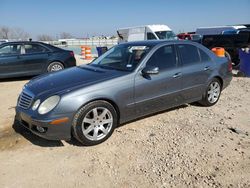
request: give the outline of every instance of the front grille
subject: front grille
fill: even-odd
[[[27,109],[31,106],[33,99],[32,95],[28,94],[27,92],[23,91],[20,96],[19,98],[18,105],[20,107],[24,109]]]

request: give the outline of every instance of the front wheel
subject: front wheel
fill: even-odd
[[[99,100],[101,101],[95,101],[88,104],[82,107],[76,114],[73,121],[73,134],[76,139],[84,145],[88,145],[89,146],[98,144],[103,142],[111,136],[118,122],[117,115],[115,108],[109,103],[105,101]]]
[[[214,78],[209,84],[207,88],[205,93],[204,93],[201,101],[198,102],[204,106],[210,106],[214,105],[218,102],[221,92],[221,85],[220,81],[216,78]]]

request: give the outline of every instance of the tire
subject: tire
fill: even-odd
[[[47,68],[47,72],[54,72],[59,71],[64,69],[64,65],[60,62],[52,62],[52,64],[51,62]]]
[[[73,122],[72,128],[73,136],[80,142],[84,145],[86,146],[90,146],[99,144],[103,142],[109,138],[112,134],[118,123],[117,113],[115,109],[111,104],[107,102],[102,100],[98,100],[98,101],[91,102],[82,107],[76,114],[74,117]]]
[[[213,78],[211,82],[209,83],[207,88],[204,94],[203,93],[202,99],[199,103],[204,106],[211,106],[215,105],[218,101],[219,100],[222,88],[222,84],[221,83],[217,78]]]

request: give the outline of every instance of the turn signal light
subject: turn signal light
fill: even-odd
[[[68,122],[69,118],[65,117],[66,118],[62,118],[54,120],[51,122],[49,123],[52,125],[57,125],[63,123]]]

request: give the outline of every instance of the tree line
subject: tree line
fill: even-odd
[[[19,40],[29,40],[31,37],[31,35],[22,29],[20,28],[12,28],[5,26],[0,26],[0,39],[4,39],[6,40],[10,39]],[[51,41],[56,40],[56,37],[50,36],[52,35],[45,34],[41,34],[37,36],[37,40],[42,41]],[[72,38],[74,37],[69,33],[65,32],[61,32],[63,33],[60,33],[59,38],[63,39]]]

